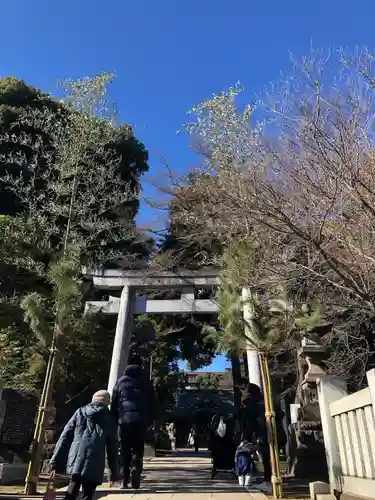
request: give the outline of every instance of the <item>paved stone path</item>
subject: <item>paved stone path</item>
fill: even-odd
[[[199,500],[233,500],[233,496],[249,500],[266,500],[266,496],[257,490],[253,489],[249,492],[242,489],[237,485],[235,478],[229,474],[219,473],[215,479],[211,481],[211,462],[208,455],[197,457],[194,453],[178,453],[173,456],[155,458],[145,462],[141,489],[137,491],[131,490],[121,490],[117,487],[110,488],[105,484],[98,488],[97,498],[109,500],[118,500],[128,498],[133,498],[139,500],[182,500],[186,499]]]

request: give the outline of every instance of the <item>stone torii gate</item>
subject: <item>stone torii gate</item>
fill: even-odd
[[[101,310],[104,314],[118,315],[108,385],[108,390],[111,394],[114,385],[125,369],[129,353],[130,342],[133,314],[184,314],[188,313],[197,314],[218,313],[219,307],[215,299],[195,299],[195,290],[200,288],[207,289],[213,288],[219,285],[218,273],[214,270],[209,270],[170,272],[157,272],[149,270],[113,270],[109,269],[102,272],[83,273],[92,279],[95,288],[103,290],[121,292],[120,297],[110,296],[108,301],[91,301],[86,303],[86,311],[96,312]],[[176,300],[149,300],[146,295],[136,297],[136,289],[181,289],[181,298]],[[255,348],[249,345],[247,351],[249,375],[249,380],[262,388],[258,356]],[[248,319],[249,312],[244,305],[244,320]],[[242,293],[243,299],[248,296],[245,288]]]

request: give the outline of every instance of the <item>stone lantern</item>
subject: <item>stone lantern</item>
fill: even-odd
[[[299,353],[299,370],[305,371],[301,375],[300,382],[297,392],[296,403],[299,408],[297,420],[290,425],[290,444],[289,473],[298,477],[312,480],[319,479],[327,475],[327,468],[317,391],[317,380],[325,375],[324,361],[326,356],[326,348],[322,345],[321,338],[333,328],[331,323],[322,321],[321,323],[313,326],[303,332]],[[306,307],[303,311],[307,318],[312,313]]]

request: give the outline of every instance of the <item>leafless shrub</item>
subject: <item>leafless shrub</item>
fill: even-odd
[[[233,102],[234,92],[219,96],[196,107],[197,118],[188,128],[188,132],[197,136],[209,154],[209,169],[204,173],[200,172],[197,182],[175,194],[174,201],[179,219],[198,233],[214,233],[224,240],[229,240],[235,236],[252,236],[267,232],[280,243],[280,235],[289,235],[305,243],[312,255],[318,254],[326,264],[326,270],[321,277],[347,292],[373,310],[373,294],[374,244],[372,228],[375,217],[373,175],[374,150],[372,133],[373,107],[373,88],[370,84],[372,74],[368,68],[372,62],[371,54],[354,59],[358,66],[350,65],[341,52],[335,52],[325,59],[319,58],[314,54],[300,61],[292,77],[270,91],[259,105],[265,119],[251,127],[248,117],[236,114]],[[326,81],[325,71],[331,70],[336,63],[337,78],[331,83]],[[307,273],[320,274],[308,263],[299,263]]]
[[[181,188],[175,188],[173,197],[175,220],[189,229],[189,237],[216,237],[225,245],[234,240],[249,239],[262,250],[260,259],[239,271],[247,276],[250,286],[262,282],[272,287],[281,282],[298,293],[318,296],[333,316],[348,310],[357,324],[336,327],[331,338],[342,358],[344,352],[351,369],[359,369],[358,384],[375,347],[358,325],[371,325],[375,302],[375,238],[373,229],[375,222],[374,136],[373,132],[374,102],[374,55],[365,49],[357,49],[351,57],[343,51],[332,51],[326,56],[313,51],[307,57],[294,62],[293,75],[267,90],[255,106],[248,107],[243,115],[236,109],[235,98],[239,89],[233,89],[201,104],[193,109],[194,118],[185,128],[204,155],[205,163],[195,174],[195,182]],[[335,369],[338,354],[331,355],[331,370]]]

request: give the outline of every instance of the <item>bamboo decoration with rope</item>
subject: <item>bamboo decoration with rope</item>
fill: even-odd
[[[36,420],[31,453],[28,469],[25,481],[25,495],[36,495],[37,489],[41,465],[42,452],[46,427],[48,423],[47,417],[52,396],[52,390],[58,363],[58,345],[59,334],[57,324],[54,330],[54,336],[50,352],[46,373],[45,380],[42,392]]]
[[[277,438],[277,432],[275,418],[275,414],[272,396],[271,382],[267,358],[264,352],[259,352],[259,358],[262,382],[264,392],[265,414],[270,455],[272,474],[272,482],[273,496],[276,500],[282,498],[282,483],[280,471],[279,454]]]

